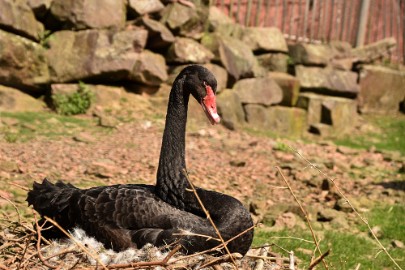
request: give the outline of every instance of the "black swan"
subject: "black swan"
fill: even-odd
[[[212,124],[219,123],[219,117],[216,111],[216,80],[212,73],[202,66],[192,65],[182,70],[175,80],[170,94],[157,176],[156,186],[131,184],[96,187],[88,189],[79,189],[70,184],[65,184],[60,181],[53,185],[45,178],[41,184],[34,182],[33,189],[28,192],[27,202],[42,216],[47,216],[55,220],[66,230],[80,227],[107,247],[116,250],[122,250],[132,247],[139,248],[148,243],[158,246],[178,242],[183,246],[183,252],[194,253],[214,247],[220,244],[216,239],[210,239],[204,236],[218,238],[213,228],[197,200],[195,194],[189,190],[190,186],[184,173],[185,167],[185,135],[188,103],[190,94],[200,103]],[[250,228],[253,224],[250,214],[238,199],[213,191],[196,188],[198,194],[225,241]],[[252,242],[253,230],[249,231],[228,243],[228,251],[246,254]]]

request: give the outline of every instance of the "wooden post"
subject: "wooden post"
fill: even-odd
[[[365,36],[367,27],[368,18],[369,12],[370,0],[362,0],[361,3],[361,7],[359,20],[359,24],[357,34],[356,43],[356,47],[358,47],[364,45]]]

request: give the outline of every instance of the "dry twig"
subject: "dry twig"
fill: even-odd
[[[304,215],[309,228],[311,232],[312,237],[316,246],[316,247],[320,254],[322,254],[322,251],[320,250],[319,243],[312,228],[312,226],[310,222],[309,217],[306,211],[303,207],[301,203],[298,199],[293,190],[291,186],[285,177],[280,167],[278,166],[276,166],[276,167],[282,178],[286,184],[290,192],[299,206]],[[325,261],[322,258],[322,261],[324,265],[325,268],[328,269],[328,267]]]
[[[222,236],[212,219],[209,212],[207,210],[201,200],[194,186],[190,180],[188,174],[185,168],[183,172],[195,196],[198,201],[204,212],[217,234],[223,245],[223,246],[230,257],[235,268],[237,268],[236,263],[234,259],[227,246],[227,245],[222,237]]]

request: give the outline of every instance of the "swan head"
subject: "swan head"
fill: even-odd
[[[220,121],[220,117],[218,114],[216,104],[216,94],[217,82],[215,76],[206,68],[202,66],[196,65],[192,65],[185,68],[182,72],[186,72],[186,77],[185,82],[186,86],[195,99],[200,103],[207,117],[212,125],[218,124]]]

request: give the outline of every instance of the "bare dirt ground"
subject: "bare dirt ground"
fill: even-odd
[[[350,224],[359,222],[343,202],[334,185],[327,178],[333,179],[356,208],[365,210],[377,203],[396,204],[404,201],[404,161],[404,157],[395,153],[385,153],[374,150],[355,150],[318,139],[318,142],[310,143],[301,141],[277,140],[241,131],[230,131],[220,126],[209,126],[199,120],[192,120],[188,128],[186,149],[188,170],[194,185],[232,195],[243,201],[252,212],[256,222],[264,221],[283,226],[293,226],[283,213],[290,212],[300,215],[299,210],[285,183],[278,173],[277,166],[281,168],[293,190],[316,221],[316,215],[327,209],[337,209],[349,218],[339,221],[339,230],[349,230]],[[40,136],[25,142],[11,143],[0,139],[0,196],[7,199],[0,201],[0,206],[5,207],[10,201],[21,207],[25,205],[26,188],[30,188],[33,181],[40,181],[45,177],[52,181],[61,179],[80,187],[121,183],[143,183],[154,184],[164,124],[163,118],[154,119],[143,115],[129,122],[122,122],[116,127],[105,132],[98,130],[76,130],[74,134],[68,134],[54,138]],[[307,159],[328,176],[321,174],[306,161],[302,157]],[[332,226],[325,223],[326,219],[318,220],[323,227]],[[33,214],[26,208],[23,212],[29,216]]]

